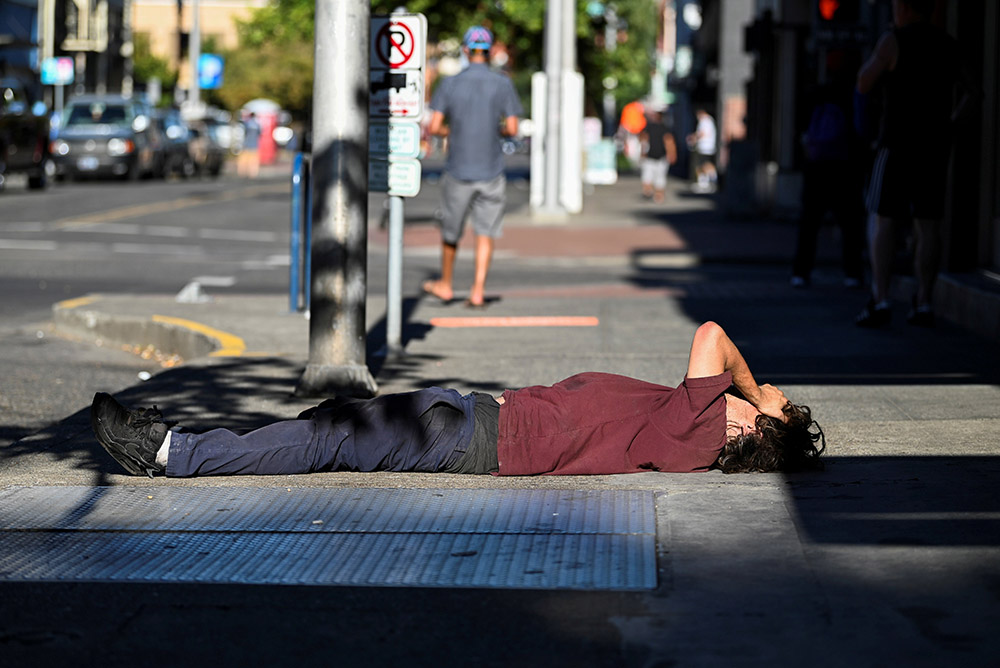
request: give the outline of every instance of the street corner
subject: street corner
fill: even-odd
[[[192,320],[148,312],[148,297],[142,297],[142,304],[135,303],[138,298],[92,294],[82,297],[61,301],[52,306],[54,329],[61,334],[88,341],[100,346],[117,347],[147,359],[152,359],[167,367],[175,366],[187,360],[211,356],[240,356],[246,351],[246,345],[242,338]]]

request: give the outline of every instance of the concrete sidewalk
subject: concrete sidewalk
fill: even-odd
[[[677,185],[663,208],[640,200],[634,178],[590,195],[584,215],[565,225],[536,225],[523,210],[512,213],[496,267],[500,300],[482,313],[422,298],[413,284],[405,288],[405,357],[368,357],[382,393],[435,385],[490,392],[532,384],[546,384],[583,370],[615,372],[673,385],[683,377],[691,335],[699,322],[715,318],[731,333],[761,382],[778,383],[795,402],[811,405],[828,438],[827,471],[800,475],[643,474],[587,477],[505,478],[435,474],[352,474],[164,480],[127,477],[93,441],[84,406],[52,428],[18,442],[0,470],[6,487],[29,486],[133,489],[139,501],[179,487],[202,492],[233,487],[234,498],[248,489],[337,489],[519,490],[649,493],[655,501],[656,588],[643,592],[512,589],[227,586],[201,584],[0,582],[0,616],[20,621],[3,629],[12,665],[46,665],[73,652],[101,665],[203,663],[219,654],[218,663],[328,665],[333,651],[338,665],[752,666],[817,665],[991,666],[1000,654],[1000,519],[998,433],[1000,426],[1000,357],[994,343],[945,320],[933,331],[898,325],[886,331],[859,331],[851,322],[864,294],[843,288],[829,247],[811,290],[794,290],[786,284],[795,228],[787,223],[723,219],[705,198],[690,197]],[[110,345],[131,344],[163,359],[164,371],[120,394],[126,404],[159,406],[168,418],[196,430],[218,426],[249,428],[292,416],[314,402],[289,396],[308,357],[308,323],[279,295],[218,295],[204,304],[178,304],[172,295],[113,295],[56,306],[54,316],[59,331]],[[594,281],[547,285],[522,284],[509,277],[533,264],[593,269]],[[585,326],[497,327],[480,318],[587,317]],[[407,228],[407,254],[426,257],[439,243],[433,227],[414,225]],[[382,295],[368,295],[369,329],[376,340],[385,309]],[[384,253],[383,233],[373,224],[371,254]],[[150,652],[148,637],[184,639]]]

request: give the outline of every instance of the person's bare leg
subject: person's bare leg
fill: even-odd
[[[474,306],[479,306],[484,303],[485,295],[485,285],[491,261],[494,245],[494,239],[490,237],[482,235],[476,236],[475,259],[475,270],[473,286],[470,292],[469,303]]]
[[[876,303],[886,302],[889,298],[889,288],[894,250],[893,222],[891,218],[881,216],[877,216],[870,234],[870,246],[872,273],[872,289],[873,297]]]
[[[441,275],[439,279],[435,281],[426,281],[422,287],[425,292],[429,293],[446,302],[453,300],[453,272],[457,250],[457,244],[450,244],[446,242],[442,242],[441,263]]]
[[[916,307],[930,307],[932,303],[933,291],[938,272],[940,259],[940,244],[939,227],[937,221],[917,218],[914,222],[915,238],[914,261],[914,270],[917,281]]]

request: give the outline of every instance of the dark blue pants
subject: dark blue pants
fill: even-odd
[[[458,460],[465,452],[472,438],[474,395],[463,396],[454,390],[432,388],[415,392],[387,395],[368,400],[341,398],[330,400],[292,420],[274,423],[242,435],[226,429],[217,429],[201,434],[172,433],[166,474],[172,477],[220,475],[241,475],[294,474],[324,471],[439,471]]]

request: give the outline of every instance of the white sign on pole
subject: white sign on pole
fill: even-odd
[[[392,119],[373,119],[369,125],[369,157],[380,159],[417,158],[420,153],[420,125],[416,121]]]
[[[424,78],[422,70],[373,70],[370,73],[369,115],[375,117],[386,117],[419,119],[423,111],[424,101]]]
[[[371,18],[369,117],[369,191],[386,192],[393,197],[413,197],[419,193],[421,169],[418,159],[420,148],[420,128],[417,122],[424,111],[424,71],[426,52],[427,21],[425,15],[399,13]]]
[[[372,69],[410,70],[423,69],[425,60],[426,18],[423,14],[395,14],[391,16],[373,17],[371,21],[371,44],[370,65]]]
[[[415,159],[394,159],[390,161],[376,160],[369,161],[369,190],[375,192],[386,192],[389,196],[406,197],[414,197],[419,193],[421,178],[421,163]]]

